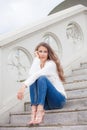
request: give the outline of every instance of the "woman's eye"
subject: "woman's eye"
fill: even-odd
[[[37,52],[41,53],[48,53],[48,51],[44,51],[43,52],[42,50]]]
[[[42,51],[38,51],[41,53],[42,53]]]
[[[46,51],[44,51],[44,53],[49,53]]]

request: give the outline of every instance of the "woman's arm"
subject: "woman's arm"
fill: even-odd
[[[44,67],[35,73],[30,76],[29,77],[24,83],[26,86],[30,86],[33,82],[41,76],[43,75],[48,76],[52,75],[56,69],[56,64],[52,61],[48,61],[45,66],[46,67]]]
[[[31,66],[30,70],[29,71],[29,75],[31,75],[38,71],[39,69],[40,71],[40,59],[37,57],[35,57]]]
[[[38,57],[34,57],[36,58],[34,59],[29,72],[29,77],[32,77],[30,76],[37,72],[40,68],[39,64],[40,66],[40,59]],[[28,87],[24,84],[22,84],[22,85],[18,91],[17,96],[18,99],[22,100],[24,97],[25,88]]]

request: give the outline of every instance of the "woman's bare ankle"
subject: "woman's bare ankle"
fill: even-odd
[[[38,124],[42,123],[45,112],[43,106],[42,105],[38,105],[37,108],[36,117],[34,123],[34,124]]]

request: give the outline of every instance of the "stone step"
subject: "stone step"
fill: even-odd
[[[21,124],[22,125],[13,125],[15,124],[9,125],[5,124],[4,126],[2,125],[0,125],[0,130],[77,130],[75,129],[80,130],[87,130],[87,125],[73,125],[67,126],[55,125],[57,126],[51,125],[46,125],[48,126],[44,125],[46,126],[41,125],[36,127],[29,127],[25,125]]]
[[[80,67],[83,68],[87,68],[87,62],[83,62],[85,63],[80,63]]]
[[[78,82],[74,82],[68,83],[68,82],[64,84],[64,87],[66,91],[70,90],[73,91],[71,90],[82,89],[87,88],[87,80],[83,81],[83,80]]]
[[[87,87],[86,89],[82,89],[69,91],[66,91],[67,95],[67,98],[70,99],[79,99],[87,97]]]
[[[57,110],[63,112],[65,111],[69,111],[82,110],[80,109],[84,110],[87,109],[87,98],[83,98],[81,99],[77,99],[67,100],[67,102],[64,108],[62,109]],[[24,107],[24,111],[31,111],[31,107],[30,102],[25,102]]]
[[[63,116],[63,113],[67,113],[68,112],[69,113],[70,111],[73,115],[72,111],[73,112],[77,111],[75,112],[79,111],[77,112],[82,111],[84,111],[82,110],[87,111],[87,98],[83,98],[85,99],[80,99],[68,100],[67,103],[63,109],[53,110],[47,111],[46,113],[47,115],[51,113],[52,114],[53,113],[57,113],[55,114],[61,113],[61,116]],[[25,123],[28,122],[26,121],[30,119],[29,118],[30,112],[22,112],[20,113],[12,113],[10,117],[11,117],[10,121],[11,119],[11,123]],[[27,107],[28,108],[29,104],[28,102]],[[51,124],[51,119],[50,122]],[[28,109],[26,110],[28,111]],[[59,116],[58,118],[60,118]],[[66,118],[65,116],[64,118]],[[21,119],[21,122],[20,121]]]
[[[66,78],[66,82],[69,82],[67,83],[72,82],[80,81],[85,80],[83,81],[87,80],[87,74],[83,74],[81,75],[77,75],[67,76]]]
[[[75,99],[80,99],[81,100],[83,98],[87,98],[87,88],[81,88],[83,89],[78,89],[70,90],[66,91],[68,101],[69,100],[72,99],[70,100]],[[25,102],[24,105],[24,111],[26,111],[29,110],[27,111],[31,110],[30,103],[29,102]]]
[[[87,109],[84,110],[80,109],[82,110],[77,111],[79,110],[71,111],[66,111],[68,112],[64,111],[64,112],[58,110],[54,110],[46,111],[46,113],[44,119],[44,123],[41,124],[48,125],[48,124],[55,125],[83,125],[87,124]],[[23,124],[21,123],[25,124],[29,122],[28,121],[30,120],[30,112],[23,112],[21,113],[17,113],[11,114],[10,119],[10,123],[13,124]],[[72,118],[69,118],[70,117]]]
[[[73,69],[72,71],[72,75],[76,75],[87,74],[87,68],[76,68],[78,69]]]

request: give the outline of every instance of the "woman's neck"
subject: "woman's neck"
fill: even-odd
[[[41,68],[43,68],[46,62],[45,60],[45,62],[41,62],[40,65]]]

